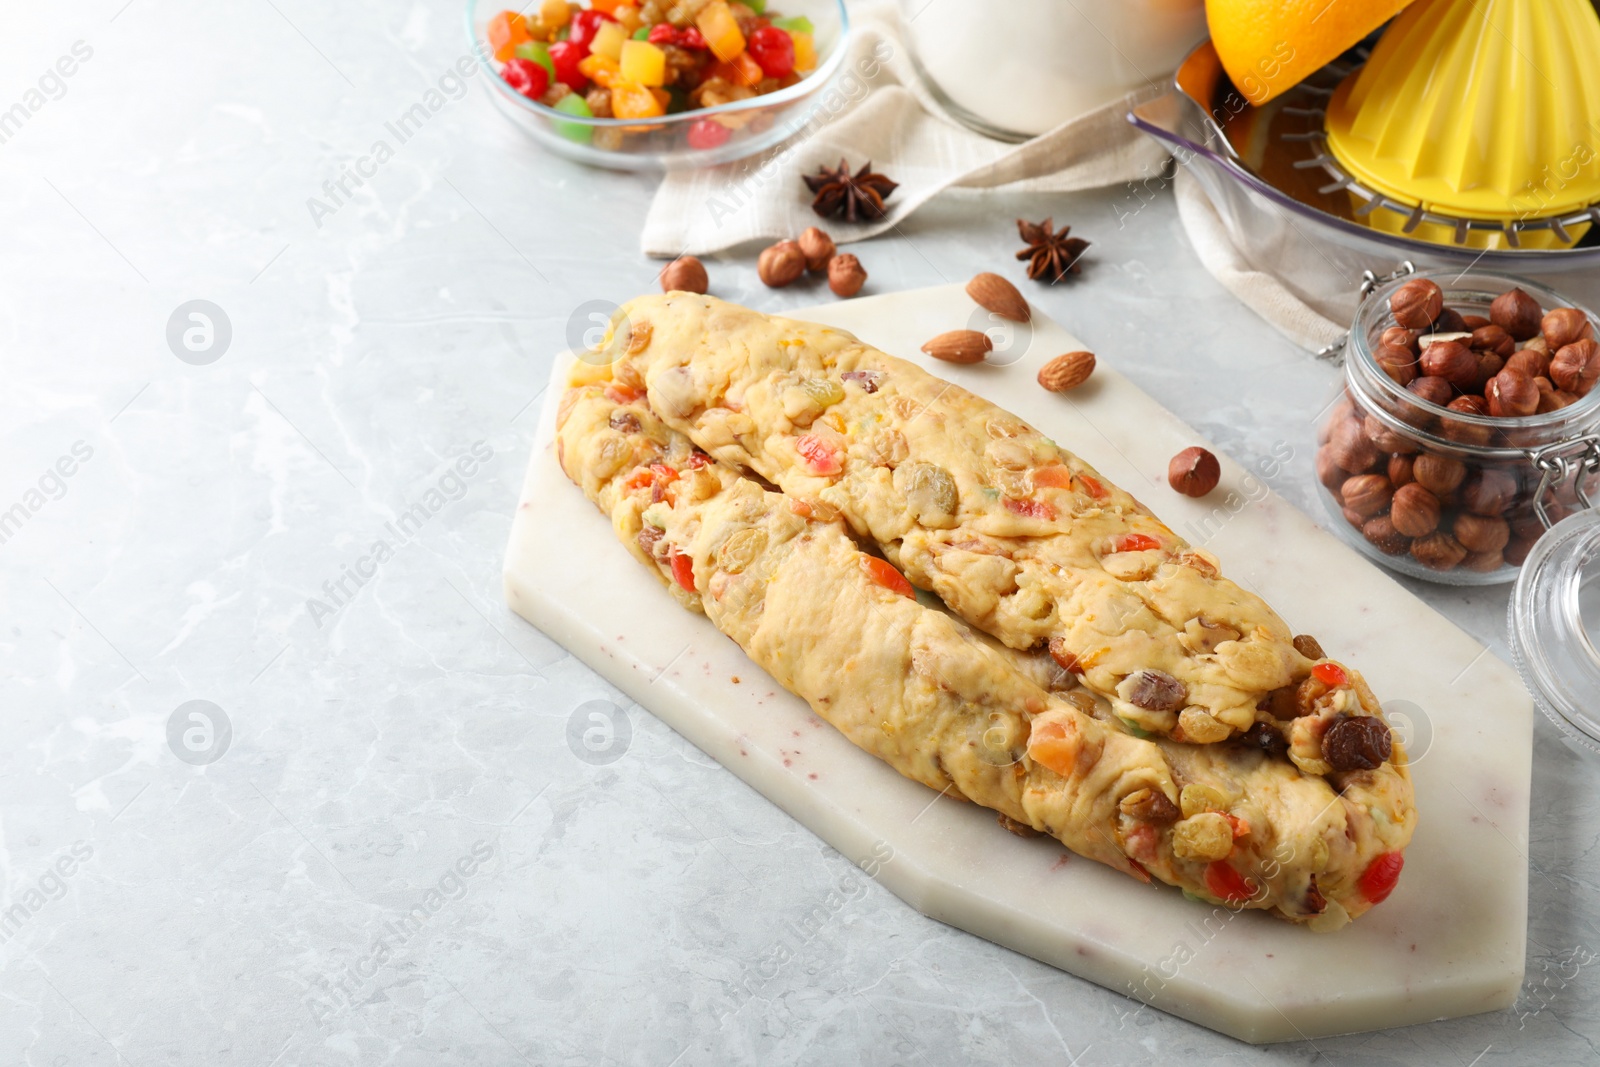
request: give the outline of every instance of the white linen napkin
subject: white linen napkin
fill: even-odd
[[[825,91],[819,119],[784,144],[752,158],[721,167],[667,173],[653,201],[640,240],[645,255],[662,257],[713,252],[749,241],[792,237],[810,225],[823,225],[840,245],[884,232],[943,189],[954,186],[1042,191],[1073,191],[1152,176],[1160,171],[1166,155],[1161,146],[1132,127],[1125,118],[1132,105],[1166,89],[1154,84],[1023,143],[1009,144],[991,140],[963,126],[933,97],[914,69],[898,5],[890,0],[872,0],[851,6],[853,32],[843,74],[835,87]],[[887,203],[888,218],[868,223],[824,222],[810,208],[812,197],[801,178],[823,166],[837,166],[842,157],[856,169],[867,162],[900,185]]]

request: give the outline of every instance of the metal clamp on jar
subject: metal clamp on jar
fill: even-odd
[[[1548,715],[1591,747],[1600,747],[1600,515],[1594,504],[1600,481],[1600,319],[1553,291],[1516,276],[1445,272],[1413,273],[1407,265],[1386,279],[1368,276],[1345,349],[1345,383],[1320,425],[1316,464],[1322,495],[1339,535],[1374,560],[1411,577],[1461,586],[1517,582],[1510,604],[1510,642],[1523,677]]]

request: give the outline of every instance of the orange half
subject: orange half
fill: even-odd
[[[1206,0],[1206,15],[1214,47],[1233,84],[1250,104],[1258,106],[1288,90],[1330,62],[1405,8],[1413,0]]]

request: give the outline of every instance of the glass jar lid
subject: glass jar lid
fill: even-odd
[[[1590,508],[1558,522],[1535,545],[1519,575],[1509,605],[1509,639],[1516,666],[1542,710],[1568,734],[1589,748],[1600,752],[1600,509]]]

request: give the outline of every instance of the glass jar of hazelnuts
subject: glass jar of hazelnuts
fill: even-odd
[[[1548,289],[1516,277],[1443,271],[1406,274],[1370,288],[1356,315],[1345,351],[1346,383],[1321,425],[1315,466],[1323,495],[1341,535],[1372,558],[1414,578],[1459,585],[1485,585],[1512,581],[1548,528],[1589,507],[1600,482],[1600,319]]]
[[[1409,576],[1461,586],[1517,581],[1509,599],[1509,644],[1518,668],[1542,711],[1575,740],[1600,751],[1600,500],[1600,319],[1556,293],[1519,277],[1445,272],[1404,273],[1379,284],[1370,276],[1345,349],[1346,382],[1320,427],[1316,466],[1322,494],[1340,534],[1372,558]]]

